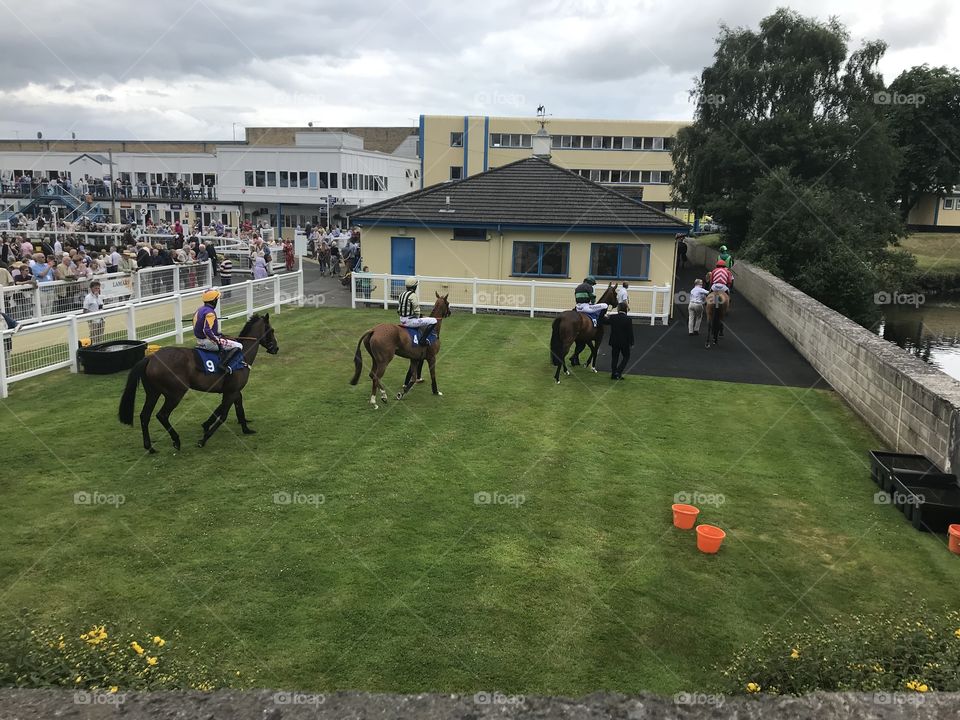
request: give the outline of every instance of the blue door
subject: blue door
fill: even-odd
[[[415,274],[415,238],[409,237],[391,237],[391,275],[411,276]],[[391,280],[391,299],[397,299],[404,289],[404,280]]]

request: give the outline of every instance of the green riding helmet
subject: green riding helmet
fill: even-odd
[[[584,279],[584,282],[589,284],[594,287],[597,283],[596,279],[591,275]]]
[[[727,246],[723,245],[721,245],[719,249],[720,252],[727,252],[728,250]]]

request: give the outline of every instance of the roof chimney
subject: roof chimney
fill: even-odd
[[[540,105],[537,110],[537,118],[541,128],[532,137],[532,152],[533,156],[546,160],[550,160],[551,156],[552,136],[545,130],[546,120],[546,113],[543,105]]]

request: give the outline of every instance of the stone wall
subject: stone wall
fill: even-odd
[[[739,260],[734,267],[735,292],[744,296],[777,328],[824,378],[886,442],[892,451],[924,454],[947,472],[960,472],[960,384],[933,366],[925,363],[767,272]],[[717,251],[688,240],[689,257],[694,263],[711,267],[715,264]]]

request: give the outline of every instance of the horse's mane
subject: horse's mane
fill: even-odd
[[[258,320],[265,319],[258,313],[254,313],[247,321],[241,330],[239,334],[241,336],[246,335],[250,329],[253,324]]]

